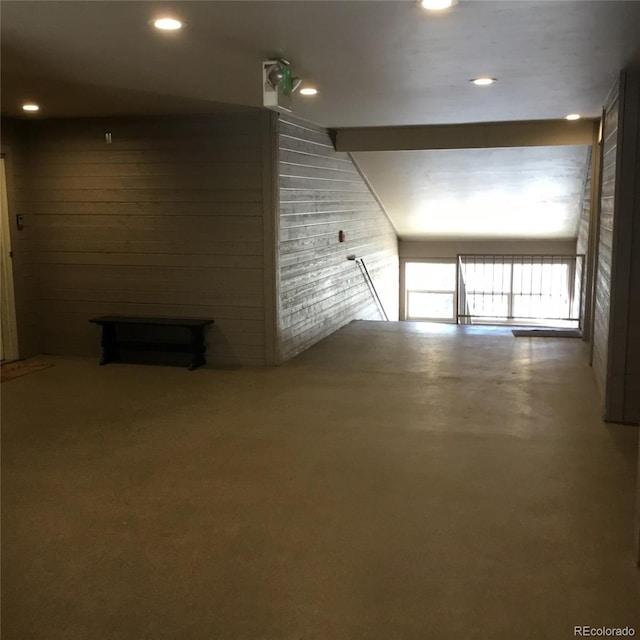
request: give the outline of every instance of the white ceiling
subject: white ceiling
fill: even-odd
[[[291,59],[294,72],[320,89],[316,98],[295,97],[294,115],[330,127],[453,123],[561,118],[572,111],[596,118],[622,67],[640,63],[640,1],[588,0],[461,0],[458,6],[442,15],[425,12],[412,0],[242,1],[58,1],[2,0],[2,113],[21,116],[20,104],[28,98],[42,104],[40,117],[209,112],[225,105],[261,106],[261,60],[278,55]],[[401,236],[417,238],[479,235],[485,237],[562,237],[574,235],[581,182],[584,177],[584,148],[357,153],[366,175],[387,206]],[[158,33],[149,20],[169,12],[188,23],[180,33]],[[476,75],[494,75],[499,81],[487,89],[473,86],[468,80]],[[536,229],[525,226],[523,212],[535,214]]]
[[[588,147],[580,146],[540,147],[383,152],[361,152],[353,154],[361,168],[370,180],[402,239],[493,239],[572,238],[576,236],[580,205],[587,165]]]

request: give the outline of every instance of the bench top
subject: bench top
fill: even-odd
[[[164,317],[125,316],[101,316],[90,320],[89,322],[97,324],[127,324],[150,325],[190,327],[205,326],[214,323],[214,319],[202,318],[186,318]]]

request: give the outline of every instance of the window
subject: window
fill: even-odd
[[[459,255],[461,277],[459,299],[460,317],[482,320],[496,319],[502,321],[518,319],[576,321],[577,317],[572,317],[576,294],[572,289],[577,270],[582,268],[581,256],[470,255]]]
[[[429,259],[403,262],[404,288],[404,302],[403,319],[418,321],[501,323],[547,323],[551,320],[565,326],[574,326],[577,322],[581,299],[580,285],[582,278],[583,255],[521,255],[459,254],[457,259]]]
[[[509,315],[511,280],[512,266],[510,262],[483,262],[469,263],[465,270],[466,301],[471,314],[483,317],[505,317]]]
[[[567,264],[550,264],[542,262],[537,264],[514,264],[513,297],[513,315],[517,317],[544,318],[555,318],[568,317],[570,313],[569,306],[569,269]]]
[[[404,267],[406,299],[405,315],[407,320],[432,320],[453,322],[455,318],[456,265],[453,260],[443,261],[406,262]]]

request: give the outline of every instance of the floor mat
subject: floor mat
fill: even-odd
[[[4,382],[36,372],[54,366],[54,363],[49,363],[33,361],[19,361],[5,364],[0,367],[0,382]]]
[[[576,338],[582,338],[582,332],[578,329],[555,329],[543,328],[537,329],[533,329],[515,329],[511,331],[515,337],[553,337]]]

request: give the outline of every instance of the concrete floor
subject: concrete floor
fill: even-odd
[[[575,625],[640,627],[640,574],[633,560],[633,525],[638,429],[600,423],[598,395],[582,341],[575,339],[513,338],[509,330],[392,323],[353,323],[286,365],[270,370],[201,370],[129,365],[98,366],[94,360],[55,358],[55,367],[2,385],[3,448],[3,640],[160,640],[552,639],[573,638]]]

